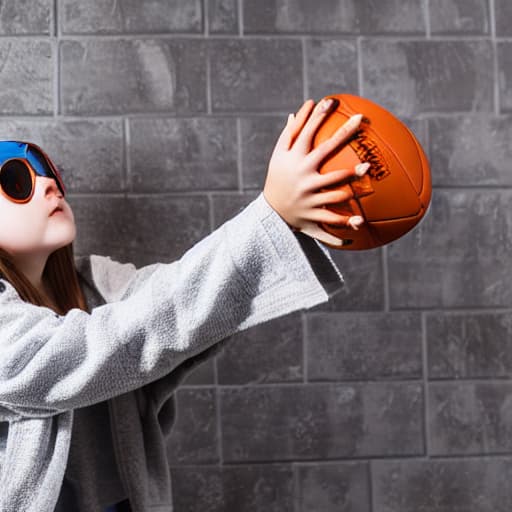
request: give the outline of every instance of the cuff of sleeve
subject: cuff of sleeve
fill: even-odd
[[[343,278],[333,261],[326,248],[322,247],[319,242],[299,232],[294,232],[269,204],[261,192],[244,210],[225,224],[230,251],[235,265],[246,282],[247,289],[251,291],[257,303],[265,304],[265,309],[272,306],[278,310],[280,314],[303,308],[309,308],[326,301],[343,287]]]
[[[318,241],[301,232],[293,232],[299,242],[305,255],[307,257],[312,269],[321,285],[322,285],[330,298],[342,290],[344,283],[343,277],[333,260],[327,248]]]
[[[292,234],[298,241],[303,253],[307,259],[307,262],[300,261],[299,272],[296,278],[303,279],[302,274],[304,270],[308,271],[313,271],[320,283],[327,293],[329,297],[337,293],[342,289],[344,282],[343,276],[332,259],[328,250],[318,241],[301,232],[292,230],[288,225],[270,205],[266,200],[262,192],[254,201],[261,212],[264,225],[270,228],[267,232],[279,253],[279,247],[283,249],[279,254],[285,261],[289,255],[286,250],[287,246],[282,242]]]

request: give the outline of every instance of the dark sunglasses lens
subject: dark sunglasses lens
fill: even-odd
[[[0,185],[5,193],[12,198],[18,200],[22,200],[26,199],[30,196],[32,189],[32,181],[30,171],[24,163],[18,160],[11,160],[4,164],[0,172]]]
[[[62,194],[65,195],[64,185],[60,176],[56,170],[54,171],[47,161],[44,155],[35,147],[31,147],[27,153],[27,157],[35,171],[37,175],[51,178],[55,180]]]

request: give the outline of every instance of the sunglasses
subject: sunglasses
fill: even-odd
[[[26,203],[30,201],[34,193],[36,176],[48,177],[54,179],[59,189],[63,196],[65,195],[65,188],[61,176],[53,163],[46,153],[38,146],[30,142],[12,141],[0,141],[0,190],[7,199],[16,203]]]

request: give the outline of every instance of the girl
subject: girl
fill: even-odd
[[[289,119],[274,148],[262,193],[243,210],[186,252],[178,261],[169,264],[157,263],[139,268],[97,254],[74,259],[72,245],[76,232],[73,215],[64,197],[65,187],[50,159],[35,145],[19,142],[0,142],[0,379],[0,512],[88,512],[120,510],[167,512],[173,508],[165,441],[174,420],[173,392],[183,377],[197,364],[214,353],[230,335],[276,317],[324,302],[341,286],[342,278],[326,250],[312,238],[338,246],[343,242],[322,230],[317,222],[345,224],[357,229],[363,219],[343,217],[322,207],[351,198],[349,191],[320,191],[327,186],[362,175],[369,165],[320,175],[316,170],[320,161],[357,131],[361,116],[354,116],[330,139],[311,151],[312,138],[333,103],[308,101]]]

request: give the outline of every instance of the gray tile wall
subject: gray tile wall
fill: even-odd
[[[253,199],[263,186],[269,154],[288,114],[306,99],[343,91],[367,96],[403,117],[426,147],[432,166],[434,193],[430,213],[416,230],[386,248],[358,253],[332,252],[348,284],[331,303],[262,325],[234,337],[223,353],[199,367],[177,392],[177,420],[168,448],[175,495],[175,512],[410,512],[509,512],[512,507],[512,254],[512,8],[509,0],[241,0],[35,0],[30,3],[6,0],[0,10],[0,137],[31,139],[46,148],[62,170],[78,225],[77,254],[95,252],[140,265],[173,260]]]

